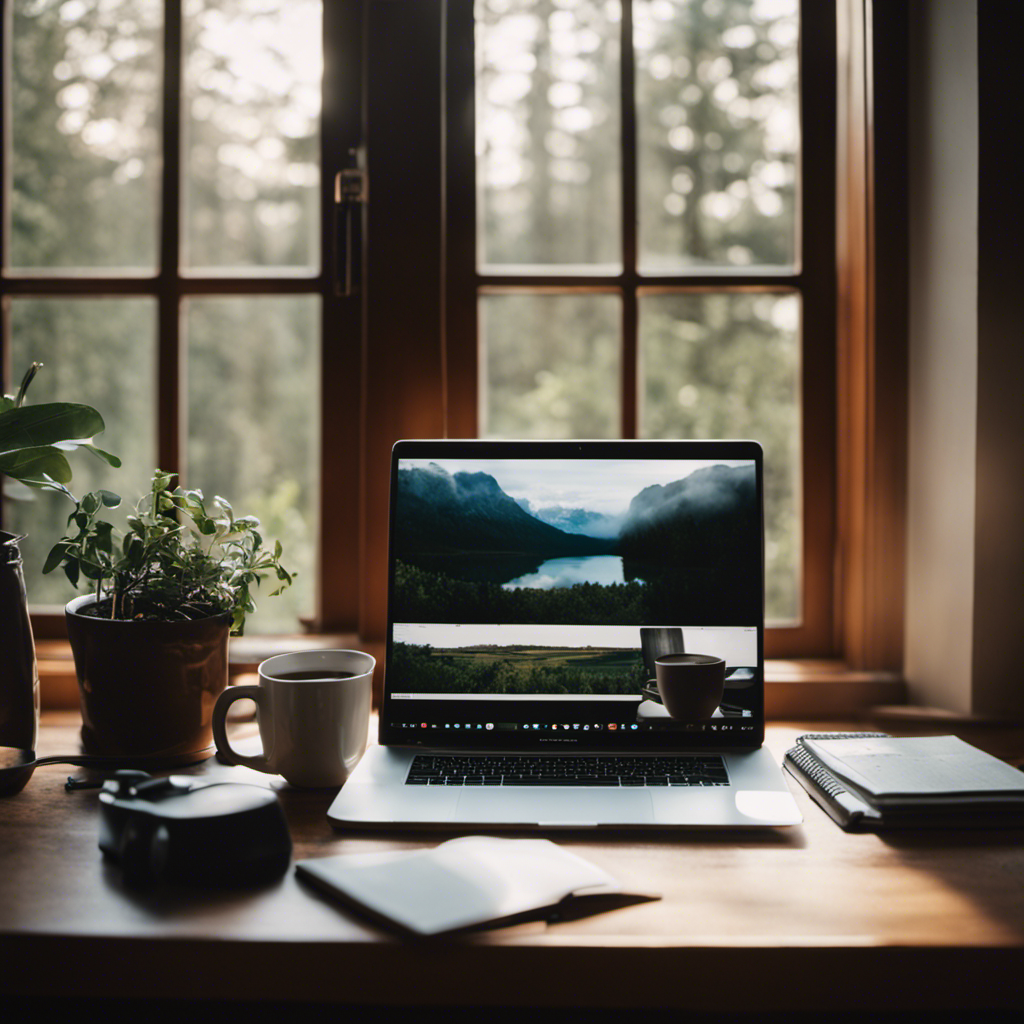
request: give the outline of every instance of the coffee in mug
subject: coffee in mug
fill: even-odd
[[[657,658],[655,662],[658,690],[665,708],[673,719],[692,722],[710,719],[720,704],[724,693],[725,661],[718,657],[696,654],[667,654]]]
[[[272,657],[259,665],[259,685],[230,686],[219,696],[213,712],[213,728],[218,754],[223,761],[282,776],[289,782],[300,787],[342,786],[366,749],[375,658],[363,652],[347,650],[320,650],[291,653]],[[254,756],[241,755],[230,746],[225,725],[228,708],[235,700],[247,698],[255,701],[263,754]]]

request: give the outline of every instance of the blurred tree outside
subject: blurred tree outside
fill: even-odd
[[[486,295],[481,301],[480,330],[481,361],[488,373],[480,416],[480,434],[486,437],[554,438],[618,438],[621,428],[619,392],[609,388],[609,381],[620,380],[621,347],[620,342],[621,301],[616,294],[579,295],[567,294]]]
[[[270,267],[316,274],[319,266],[319,122],[322,78],[321,5],[317,0],[184,0],[184,102],[184,263],[194,271]]]
[[[100,268],[151,272],[155,269],[160,161],[159,91],[162,74],[162,5],[151,0],[13,0],[6,68],[10,85],[10,234],[6,265],[15,269],[65,268],[94,272]]]
[[[791,267],[795,262],[796,159],[799,145],[797,0],[636,0],[634,42],[637,66],[638,190],[641,270],[654,273],[696,267]]]
[[[619,90],[621,8],[604,0],[476,0],[476,66],[479,227],[478,263],[491,267],[549,265],[621,268],[621,171],[618,158],[621,126]]]

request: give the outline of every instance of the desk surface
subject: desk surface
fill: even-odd
[[[1024,1007],[1019,975],[1024,939],[1024,844],[1019,830],[846,834],[789,779],[806,819],[803,826],[759,832],[699,830],[673,834],[565,832],[551,838],[605,868],[628,888],[662,892],[663,900],[557,925],[537,923],[426,944],[403,943],[353,917],[300,883],[292,872],[263,890],[224,893],[163,889],[141,894],[124,889],[117,868],[103,862],[97,848],[96,791],[64,792],[68,767],[39,768],[21,795],[0,800],[0,991],[16,995],[139,996],[323,1000],[390,1005],[650,1006],[725,1011],[746,1009]],[[433,845],[453,834],[334,832],[325,815],[332,793],[296,790],[247,769],[211,769],[277,787],[290,824],[297,858]],[[46,714],[38,747],[41,754],[77,750],[76,715]],[[805,726],[788,722],[769,727],[768,745],[778,759]],[[1024,754],[1024,736],[1018,735],[993,751],[1018,762]],[[815,723],[813,729],[849,727],[849,723]]]

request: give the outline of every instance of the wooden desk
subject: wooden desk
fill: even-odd
[[[940,832],[882,836],[845,834],[790,780],[805,815],[804,826],[759,833],[695,831],[670,835],[560,833],[555,840],[603,866],[628,887],[663,892],[664,900],[552,926],[537,924],[428,944],[401,943],[352,917],[299,883],[292,872],[258,892],[126,891],[117,868],[102,862],[97,846],[96,791],[64,792],[65,767],[39,768],[23,794],[0,801],[0,993],[38,997],[142,997],[331,1001],[353,1004],[608,1007],[670,1007],[723,1012],[778,1009],[1024,1008],[1024,846],[1021,832]],[[435,844],[451,834],[361,834],[333,832],[325,816],[331,794],[280,789],[298,857]],[[53,712],[45,717],[38,751],[52,753],[76,749],[76,715]],[[803,727],[795,723],[770,726],[769,745],[778,759]]]

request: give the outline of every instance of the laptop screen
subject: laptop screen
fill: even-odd
[[[424,746],[517,749],[679,749],[706,746],[758,746],[763,740],[763,540],[761,447],[754,442],[568,442],[410,441],[397,443],[393,452],[390,537],[389,630],[380,742]]]

